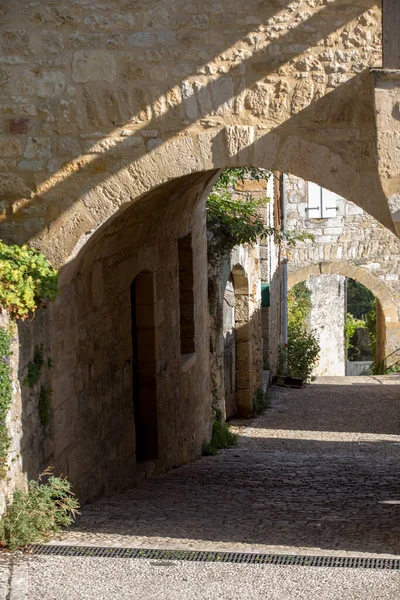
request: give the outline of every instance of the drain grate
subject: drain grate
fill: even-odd
[[[28,550],[34,554],[41,555],[54,555],[70,557],[94,557],[168,560],[198,562],[211,562],[271,565],[354,568],[400,570],[400,559],[395,559],[352,557],[288,555],[224,552],[215,552],[180,550],[135,549],[131,548],[111,548],[76,546],[52,545],[31,545]]]

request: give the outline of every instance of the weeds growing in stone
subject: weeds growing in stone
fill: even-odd
[[[47,469],[41,475],[37,481],[29,481],[27,491],[15,490],[12,502],[7,504],[5,513],[0,522],[0,543],[12,550],[24,547],[35,542],[48,540],[50,536],[58,533],[64,527],[71,525],[78,513],[79,504],[71,490],[71,484],[64,478],[52,475],[51,469]]]
[[[234,446],[237,442],[237,436],[231,432],[230,427],[223,421],[221,409],[217,409],[215,415],[212,425],[212,436],[210,442],[203,442],[202,453],[205,456],[213,456],[217,454],[219,449],[225,449]]]
[[[257,391],[253,398],[253,409],[255,414],[260,414],[270,406],[270,399],[267,391],[264,392],[263,386],[260,386]]]

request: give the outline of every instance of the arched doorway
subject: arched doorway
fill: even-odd
[[[330,275],[334,274],[353,279],[357,281],[367,288],[376,298],[377,306],[376,312],[377,316],[376,321],[377,335],[376,358],[378,364],[400,347],[400,328],[397,305],[392,297],[391,291],[385,283],[380,279],[374,276],[365,268],[359,266],[355,266],[348,262],[336,261],[313,264],[289,273],[288,280],[288,285],[289,289],[295,285],[310,278],[317,278],[323,275]]]
[[[154,460],[158,458],[158,417],[157,394],[156,358],[154,299],[154,291],[153,274],[147,270],[138,274],[131,286],[132,341],[133,402],[134,406],[136,446],[136,462]]]

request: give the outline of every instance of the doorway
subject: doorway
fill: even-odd
[[[138,463],[158,459],[158,421],[155,334],[154,295],[153,273],[144,270],[136,277],[131,285],[132,344],[133,398],[134,408],[136,443],[136,459]]]

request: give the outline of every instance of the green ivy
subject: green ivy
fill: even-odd
[[[253,398],[253,410],[256,415],[263,413],[270,405],[270,399],[267,391],[264,391],[262,384],[257,390]]]
[[[48,300],[55,300],[57,293],[57,272],[42,254],[26,245],[20,247],[15,245],[10,246],[0,241],[0,306],[9,312],[12,317],[23,319]]]
[[[12,396],[11,373],[10,367],[11,347],[12,339],[10,333],[3,328],[0,328],[0,479],[4,479],[7,471],[6,467],[8,450],[10,445],[10,438],[7,431],[6,422],[7,413],[11,404]]]
[[[32,360],[28,364],[28,373],[24,379],[24,383],[27,387],[32,388],[39,382],[41,374],[42,368],[45,364],[45,360],[43,354],[43,345],[39,346],[36,346],[34,350],[34,355]]]
[[[264,169],[246,168],[230,168],[224,170],[215,184],[207,200],[207,230],[213,234],[212,240],[209,239],[209,257],[214,261],[229,254],[235,246],[246,244],[253,245],[259,240],[273,235],[278,242],[281,238],[281,233],[274,227],[266,226],[263,218],[260,214],[260,209],[266,206],[271,200],[267,197],[258,200],[234,199],[232,193],[234,186],[238,181],[242,181],[246,178],[259,180],[273,177],[272,173]],[[294,245],[296,241],[303,241],[314,237],[305,232],[289,233],[286,242],[290,245]]]
[[[43,386],[40,391],[39,395],[38,406],[39,417],[42,425],[45,427],[49,424],[52,418],[51,399],[51,395],[52,393],[50,388],[46,386]]]

